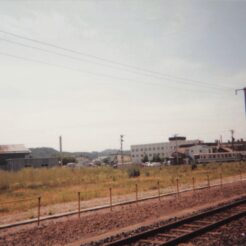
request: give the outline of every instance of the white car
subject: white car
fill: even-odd
[[[76,163],[70,162],[72,163],[67,163],[66,166],[68,167],[72,167],[72,168],[76,167]]]

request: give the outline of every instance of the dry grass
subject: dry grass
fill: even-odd
[[[37,200],[26,202],[5,205],[1,205],[2,202],[12,200],[25,199],[25,198],[42,196],[42,204],[46,205],[74,201],[77,199],[77,192],[81,191],[81,200],[87,200],[95,198],[108,196],[108,188],[112,187],[114,195],[121,195],[134,192],[136,183],[138,183],[139,192],[157,189],[157,182],[159,179],[161,188],[175,187],[176,181],[178,177],[181,185],[191,185],[192,177],[195,177],[197,183],[207,182],[207,175],[209,174],[211,181],[219,178],[221,172],[224,177],[238,175],[241,171],[246,174],[246,163],[218,163],[214,164],[200,165],[193,171],[189,165],[178,166],[154,167],[144,167],[140,169],[141,175],[135,178],[129,178],[127,168],[115,169],[108,167],[73,169],[63,168],[41,169],[24,169],[18,172],[11,173],[11,172],[0,171],[0,214],[18,210],[24,211],[37,205]]]

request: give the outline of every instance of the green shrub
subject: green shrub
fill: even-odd
[[[191,167],[192,171],[193,170],[197,169],[197,164],[193,163]]]
[[[130,168],[126,171],[128,172],[128,176],[129,178],[136,177],[140,176],[140,169],[137,167],[134,167]]]
[[[68,163],[76,163],[76,159],[73,157],[64,157],[62,158],[63,164],[64,165],[66,165]]]

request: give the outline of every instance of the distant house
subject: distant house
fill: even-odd
[[[14,159],[25,158],[29,157],[30,153],[31,153],[29,149],[28,149],[22,144],[16,144],[14,145],[0,145],[0,165],[6,165],[8,159]]]
[[[203,154],[213,153],[213,147],[207,145],[203,143],[201,144],[193,144],[181,145],[177,150],[172,153],[173,161],[174,164],[177,164],[177,160],[178,162],[178,164],[189,163],[190,163],[191,160],[194,160],[194,156],[196,155]],[[178,160],[177,159],[178,157]]]

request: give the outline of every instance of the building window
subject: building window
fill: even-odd
[[[133,154],[132,157],[135,157]]]
[[[149,151],[151,151],[151,148],[149,148]]]
[[[143,151],[143,149],[140,150]]]

